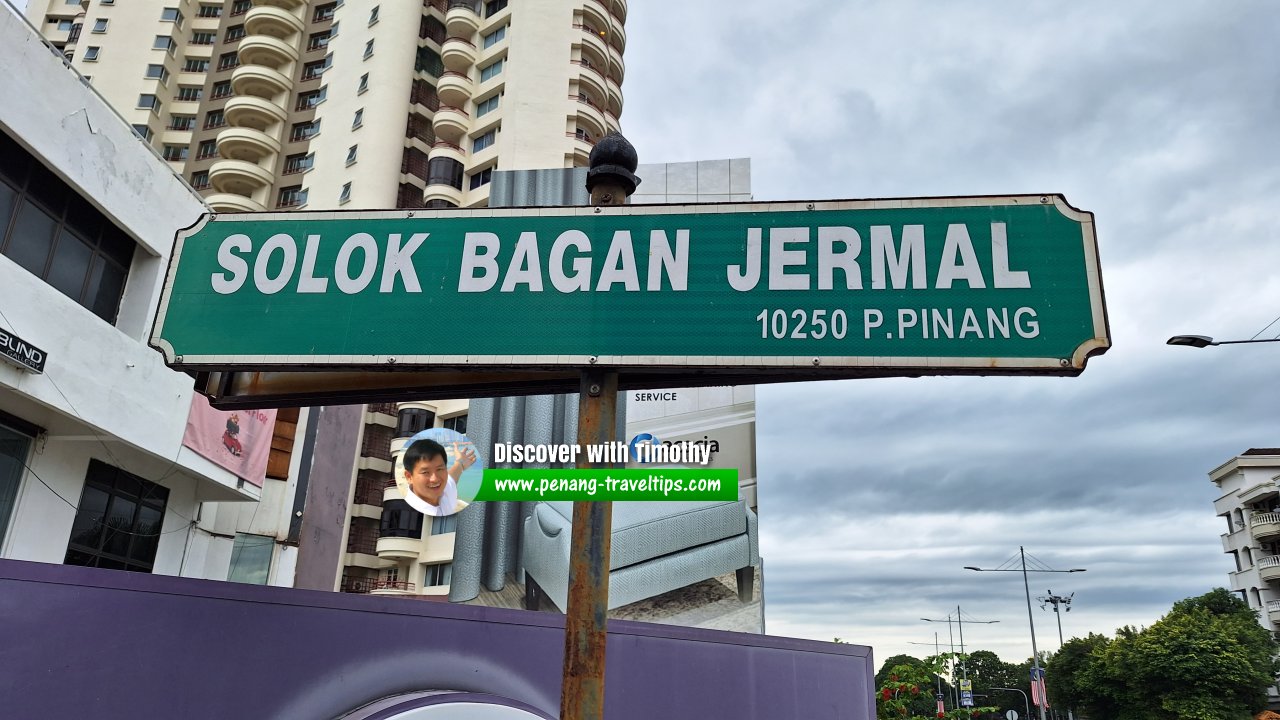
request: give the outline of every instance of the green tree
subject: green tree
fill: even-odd
[[[876,678],[877,694],[876,698],[877,718],[881,720],[927,720],[938,717],[933,692],[938,675],[948,657],[944,656],[933,657],[923,660],[907,655],[898,655],[886,660]],[[972,709],[951,709],[943,716],[948,720],[968,720],[995,712],[995,707],[977,707]]]
[[[1085,638],[1074,638],[1064,643],[1045,668],[1047,690],[1052,702],[1059,706],[1079,711],[1090,707],[1092,717],[1112,717],[1113,708],[1105,696],[1098,695],[1095,688],[1090,683],[1090,671],[1111,642],[1107,636],[1091,633]]]
[[[1018,666],[1004,661],[991,651],[978,650],[970,653],[965,662],[969,678],[973,681],[975,693],[987,695],[985,703],[997,707],[1001,715],[1009,709],[1016,709],[1020,715],[1025,714],[1025,705],[1021,696],[1016,693],[1001,692],[990,690],[995,687],[1015,688],[1020,687],[1018,683]]]

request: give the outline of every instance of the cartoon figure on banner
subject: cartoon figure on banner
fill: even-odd
[[[428,516],[449,516],[466,507],[478,492],[483,473],[483,464],[477,455],[475,443],[462,434],[448,428],[432,428],[418,433],[409,440],[402,454],[397,459],[395,471],[398,489],[409,506]]]
[[[240,432],[239,419],[239,415],[233,413],[228,419],[226,423],[226,429],[222,437],[222,441],[225,448],[232,454],[238,457],[242,454],[243,448],[238,436]]]

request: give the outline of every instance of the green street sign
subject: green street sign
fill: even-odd
[[[178,236],[151,341],[174,367],[202,370],[567,370],[592,366],[645,372],[698,369],[731,371],[743,382],[751,372],[821,374],[1080,373],[1089,357],[1110,347],[1092,215],[1070,207],[1062,196],[1026,196],[564,208],[525,208],[211,215]]]

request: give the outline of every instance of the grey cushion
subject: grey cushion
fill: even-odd
[[[747,514],[743,500],[719,502],[618,502],[613,504],[610,569],[614,570],[680,551],[747,533]],[[569,502],[542,503],[571,523],[573,503]]]

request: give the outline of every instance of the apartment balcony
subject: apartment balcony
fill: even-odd
[[[384,536],[378,538],[376,548],[378,557],[385,559],[417,559],[421,545],[421,539],[412,537]]]
[[[1251,534],[1255,540],[1260,540],[1280,536],[1280,513],[1253,513],[1250,519],[1250,528]]]
[[[607,127],[603,110],[588,99],[584,99],[579,96],[570,96],[570,99],[576,101],[575,113],[577,117],[579,127],[584,127],[592,137],[603,137],[607,131]]]
[[[625,64],[623,60],[621,52],[614,47],[610,46],[608,50],[610,61],[607,68],[609,77],[619,84],[623,82],[625,71]]]
[[[252,95],[232,97],[224,106],[224,118],[228,124],[239,127],[250,127],[264,132],[276,125],[284,122],[288,114],[284,108],[272,101]]]
[[[461,190],[447,184],[437,183],[435,184],[428,184],[424,192],[423,198],[425,203],[429,203],[433,200],[439,200],[446,201],[456,207],[460,207],[462,203],[463,194]]]
[[[464,164],[468,161],[465,149],[457,144],[442,140],[437,140],[431,146],[428,156],[428,160],[440,157],[448,157]]]
[[[585,0],[583,7],[583,18],[585,23],[597,28],[605,29],[610,27],[613,22],[608,11],[603,3],[596,0]]]
[[[451,36],[446,38],[441,49],[441,58],[445,67],[456,72],[466,72],[476,61],[478,57],[478,51],[475,45],[463,37]]]
[[[624,100],[622,91],[619,85],[610,78],[607,82],[608,111],[612,113],[615,117],[621,114]]]
[[[592,48],[599,57],[607,57],[608,50],[608,46],[603,35],[604,27],[597,27],[592,25],[582,24],[574,24],[573,27],[583,33],[581,37],[582,44]]]
[[[1280,622],[1280,600],[1271,600],[1266,603],[1266,607],[1268,619],[1273,622]]]
[[[1272,556],[1261,557],[1256,564],[1256,568],[1261,579],[1268,581],[1275,581],[1280,582],[1280,556]]]
[[[445,21],[446,29],[450,35],[467,37],[478,31],[480,25],[479,6],[478,0],[449,0]]]
[[[441,101],[447,105],[461,107],[471,98],[473,85],[472,81],[466,74],[453,71],[446,71],[439,77],[436,88],[436,92]]]
[[[291,10],[306,4],[306,0],[256,0],[255,5],[264,6],[273,6],[287,10]]]
[[[586,136],[572,132],[566,132],[566,137],[572,138],[572,153],[575,160],[580,161],[585,165],[589,160],[590,153],[594,147],[595,143]]]
[[[217,192],[247,195],[260,188],[271,185],[274,179],[272,172],[254,163],[242,160],[225,159],[213,163],[209,170],[210,183]]]
[[[251,64],[265,66],[278,69],[290,63],[296,62],[299,57],[299,52],[293,44],[269,35],[249,35],[242,39],[238,48],[239,59],[242,65]]]
[[[216,139],[216,144],[219,154],[226,158],[256,162],[280,152],[281,145],[278,139],[257,129],[246,127],[227,127],[220,131]]]
[[[588,90],[600,97],[606,97],[609,91],[605,77],[602,71],[588,62],[578,61],[570,61],[576,71],[575,75],[580,87]]]
[[[433,130],[437,138],[457,143],[460,139],[470,128],[470,118],[466,111],[454,106],[441,105],[437,110],[433,119]]]
[[[275,69],[260,65],[241,65],[234,70],[231,75],[232,90],[238,95],[250,95],[272,100],[282,93],[286,93],[292,90],[293,84],[289,77]]]
[[[407,581],[385,580],[377,580],[370,583],[368,593],[373,595],[394,596],[412,596],[417,594],[415,584]]]
[[[270,5],[257,5],[249,10],[245,17],[244,26],[246,34],[250,36],[263,35],[274,37],[281,40],[288,40],[304,30],[305,24],[301,18],[282,8]]]
[[[215,212],[266,212],[266,207],[249,197],[233,193],[217,193],[206,196],[205,200]]]
[[[377,551],[378,535],[378,529],[362,525],[352,525],[349,531],[346,552],[353,554],[376,555]]]
[[[626,0],[611,0],[610,4],[611,6],[610,11],[619,22],[625,22],[628,11],[628,6]]]
[[[380,425],[391,428],[395,428],[397,424],[397,419],[394,410],[389,414],[383,411],[375,410],[370,405],[370,409],[365,412],[364,417],[364,424]]]

